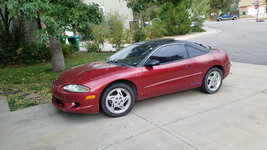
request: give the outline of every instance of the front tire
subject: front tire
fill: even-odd
[[[205,75],[203,80],[201,88],[200,88],[202,92],[210,94],[214,94],[214,93],[218,92],[222,84],[223,78],[223,71],[221,69],[217,68],[211,68]]]
[[[123,116],[129,113],[133,107],[135,102],[135,99],[136,97],[132,88],[126,84],[122,83],[116,83],[111,85],[103,92],[103,96],[102,94],[101,99],[100,105],[105,115],[112,117],[118,117]]]

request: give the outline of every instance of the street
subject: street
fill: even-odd
[[[242,19],[234,21],[233,20],[218,22],[207,22],[206,27],[222,30],[219,33],[207,36],[203,36],[198,38],[190,39],[190,41],[196,42],[219,49],[226,50],[231,60],[231,61],[238,62],[248,63],[252,64],[267,65],[267,22],[256,22],[255,19]]]

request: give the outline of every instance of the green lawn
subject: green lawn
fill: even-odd
[[[12,111],[40,104],[47,103],[51,101],[51,88],[52,84],[59,76],[62,72],[51,72],[52,68],[51,63],[46,63],[42,64],[38,64],[33,66],[19,67],[13,68],[15,67],[4,68],[6,69],[0,69],[0,95],[5,95],[7,96],[10,109]],[[70,57],[65,59],[65,64],[67,69],[71,68],[78,65],[99,60],[106,58],[112,54],[108,52],[104,53],[96,53],[80,52],[76,52]]]

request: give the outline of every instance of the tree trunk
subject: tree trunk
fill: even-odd
[[[52,62],[52,71],[54,72],[58,71],[62,71],[65,70],[65,66],[63,53],[62,49],[61,44],[56,38],[52,38],[50,41],[50,47]]]
[[[39,30],[41,30],[42,29],[40,16],[38,11],[37,18],[37,25]]]

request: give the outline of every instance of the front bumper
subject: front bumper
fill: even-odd
[[[97,113],[99,112],[99,105],[100,93],[89,92],[87,93],[76,93],[65,91],[63,88],[64,85],[57,84],[56,81],[53,85],[52,90],[52,104],[57,108],[65,112],[82,113],[88,114]],[[94,98],[86,99],[88,96],[92,96],[90,95],[94,95]]]

